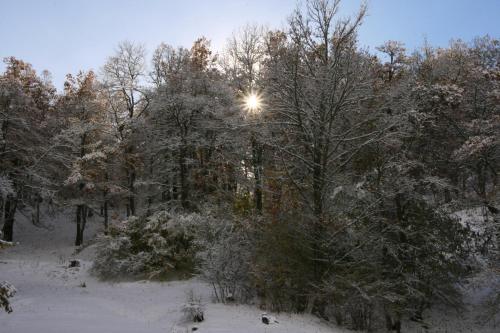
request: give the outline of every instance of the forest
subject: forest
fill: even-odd
[[[199,38],[189,47],[175,48],[163,42],[148,55],[142,43],[121,41],[100,69],[67,74],[63,91],[56,90],[47,71],[38,73],[29,62],[13,57],[4,58],[5,70],[0,76],[0,205],[1,247],[16,247],[16,226],[21,216],[42,229],[48,217],[64,213],[73,231],[71,245],[76,254],[89,245],[97,247],[90,274],[103,281],[165,281],[198,278],[208,284],[216,303],[251,304],[271,313],[305,313],[353,330],[384,330],[401,332],[406,322],[426,324],[426,313],[437,307],[463,309],[463,285],[486,272],[493,290],[483,317],[493,318],[500,313],[500,111],[500,39],[485,35],[470,41],[452,40],[448,47],[434,47],[425,42],[417,50],[406,50],[404,42],[390,40],[369,52],[358,44],[358,31],[366,16],[366,6],[350,17],[337,16],[340,0],[309,0],[305,9],[297,9],[288,19],[286,29],[273,30],[251,23],[235,31],[222,52],[212,51],[209,36]],[[10,311],[11,290],[7,284],[0,286],[0,304]],[[95,237],[87,234],[90,219],[100,230]],[[466,210],[474,210],[476,216],[466,222],[460,216]]]

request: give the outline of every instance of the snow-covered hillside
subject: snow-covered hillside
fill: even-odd
[[[244,305],[225,305],[212,302],[211,287],[196,279],[187,281],[155,282],[146,281],[111,283],[100,281],[89,274],[94,254],[92,240],[101,228],[100,218],[90,219],[86,232],[86,244],[90,244],[77,254],[74,253],[73,239],[75,226],[70,215],[60,214],[56,219],[45,216],[46,224],[43,228],[33,226],[23,215],[19,215],[15,228],[15,234],[18,244],[0,252],[0,281],[8,281],[15,285],[17,293],[12,300],[13,313],[0,312],[0,333],[66,333],[107,332],[125,333],[190,332],[194,326],[184,318],[182,310],[189,293],[199,296],[205,305],[205,321],[196,325],[198,332],[237,332],[241,333],[268,332],[288,332],[292,333],[311,332],[349,332],[348,330],[329,325],[315,317],[303,315],[273,314],[278,322],[267,326],[261,322],[262,309]],[[494,274],[482,273],[463,286],[465,309],[461,312],[439,308],[425,314],[425,323],[403,322],[403,332],[473,332],[494,333],[500,330],[500,317],[485,320],[486,312],[484,306],[494,286],[500,283]],[[81,267],[69,268],[68,263],[71,258],[81,259]],[[475,220],[480,216],[472,211],[457,214]]]
[[[192,291],[206,303],[205,321],[197,325],[199,332],[298,332],[346,332],[345,330],[328,326],[313,316],[274,314],[279,323],[266,325],[261,322],[262,311],[258,308],[239,305],[227,305],[211,303],[211,288],[195,279],[189,281],[157,282],[144,281],[115,283],[101,282],[89,274],[93,252],[91,246],[77,254],[73,254],[74,226],[71,222],[71,216],[62,215],[45,228],[40,229],[32,224],[20,214],[14,233],[19,244],[0,253],[0,280],[7,280],[15,285],[17,293],[12,300],[13,313],[0,313],[0,333],[68,333],[104,332],[109,333],[155,333],[184,332],[191,331],[192,325],[184,319],[182,308],[187,299],[187,294]],[[90,221],[86,235],[87,239],[99,229],[98,219]],[[71,257],[81,259],[81,268],[68,268],[68,261]]]

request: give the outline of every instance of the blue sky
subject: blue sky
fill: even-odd
[[[284,27],[287,17],[296,6],[296,0],[128,0],[0,0],[0,57],[15,56],[33,64],[37,72],[47,68],[51,73],[57,88],[61,88],[66,73],[74,73],[80,70],[99,69],[108,56],[112,55],[117,43],[125,39],[143,43],[150,53],[162,41],[175,46],[190,46],[193,40],[202,35],[211,39],[214,49],[221,49],[233,30],[247,23],[261,23],[273,28]],[[368,0],[369,15],[360,31],[360,44],[371,49],[389,39],[403,41],[410,50],[420,46],[425,38],[434,46],[446,46],[451,38],[470,40],[476,36],[487,34],[500,38],[500,0]],[[343,0],[341,16],[354,13],[359,6],[361,0]]]

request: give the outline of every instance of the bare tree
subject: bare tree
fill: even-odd
[[[369,69],[372,63],[369,57],[359,52],[356,47],[356,32],[360,25],[365,14],[364,5],[356,17],[333,22],[341,1],[314,0],[307,3],[307,16],[297,11],[290,20],[290,41],[283,42],[271,60],[268,76],[270,101],[270,109],[279,124],[279,130],[283,135],[276,147],[286,158],[284,167],[318,221],[325,211],[325,201],[330,190],[336,186],[335,177],[361,147],[377,137],[379,130],[359,134],[370,120],[363,104],[369,100],[370,88]]]
[[[388,56],[389,60],[385,65],[384,68],[387,75],[387,80],[390,82],[404,64],[406,59],[405,52],[405,48],[403,43],[396,41],[387,41],[382,45],[376,48],[377,50],[383,53]]]
[[[224,72],[228,76],[238,93],[246,93],[257,88],[261,73],[264,60],[266,56],[266,47],[265,42],[266,30],[264,27],[256,25],[246,25],[233,33],[232,37],[228,39],[227,45],[221,61]]]

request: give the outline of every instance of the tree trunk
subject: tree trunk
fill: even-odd
[[[151,207],[153,203],[153,198],[155,191],[154,192],[154,187],[155,185],[150,184],[147,199],[147,211],[146,215],[149,216],[150,216],[151,212]],[[149,161],[149,175],[150,179],[153,179],[153,158],[150,158]]]
[[[84,221],[86,221],[86,213],[85,206],[83,205],[77,205],[76,216],[77,227],[76,234],[75,246],[79,246],[82,245],[83,241]]]
[[[101,216],[104,216],[104,232],[106,236],[108,233],[108,225],[109,227],[108,218],[108,199],[107,197],[108,193],[108,189],[106,188],[103,192],[103,203],[101,206]],[[105,179],[107,183],[109,180],[109,175],[107,171],[105,173]]]
[[[3,221],[4,213],[4,200],[2,196],[0,196],[0,225],[3,225]]]
[[[2,231],[3,233],[3,239],[6,241],[13,242],[13,228],[17,206],[17,197],[12,195],[8,195],[6,200],[4,210],[5,208],[4,223]]]
[[[83,244],[83,235],[86,225],[88,214],[89,208],[85,205],[83,205],[82,210],[82,217],[81,234],[81,240]]]
[[[263,201],[262,189],[263,185],[262,170],[262,144],[261,146],[253,136],[252,141],[252,148],[253,170],[255,179],[254,190],[254,205],[258,213],[262,213]]]
[[[314,163],[313,170],[313,198],[314,214],[317,219],[320,219],[323,213],[323,193],[324,181],[322,178],[322,172],[323,174],[322,166],[321,151],[320,147],[316,147],[314,151],[314,155],[313,159]]]
[[[171,199],[175,201],[178,200],[178,195],[179,189],[177,175],[178,174],[174,173],[170,184],[171,198]]]
[[[75,246],[80,246],[82,242],[81,235],[81,205],[77,205],[76,214],[76,225],[77,223]]]
[[[130,193],[128,199],[128,203],[130,211],[130,215],[134,216],[136,214],[135,199],[135,183],[136,175],[134,167],[130,172],[129,187],[129,191]]]
[[[78,205],[77,208],[76,216],[77,220],[77,231],[75,243],[76,246],[79,246],[83,244],[83,236],[86,224],[88,213],[88,207],[85,205]]]
[[[108,218],[108,202],[106,198],[104,201],[103,207],[104,223],[104,232],[106,236],[108,233],[108,225],[109,227]]]
[[[37,194],[36,209],[36,222],[38,226],[40,223],[40,205],[42,201],[41,197],[38,195]]]
[[[188,170],[186,163],[186,156],[187,152],[185,147],[182,147],[180,151],[179,158],[180,177],[181,197],[181,204],[183,208],[187,209],[189,206],[189,185],[187,180],[188,174],[187,176]]]
[[[162,193],[162,202],[167,202],[173,199],[172,198],[173,185],[170,184],[170,180],[167,178],[165,181],[164,189]]]

